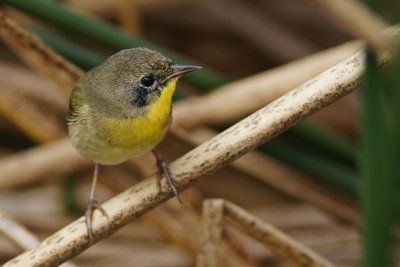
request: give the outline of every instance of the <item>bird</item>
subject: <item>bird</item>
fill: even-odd
[[[97,201],[95,195],[99,165],[117,165],[129,159],[152,152],[155,157],[158,170],[158,179],[157,186],[159,191],[162,174],[166,177],[169,185],[177,198],[181,202],[175,180],[167,162],[155,148],[167,133],[172,120],[172,97],[175,91],[177,82],[181,75],[200,69],[200,66],[175,64],[169,59],[158,52],[147,48],[132,48],[122,50],[111,56],[100,65],[88,71],[77,83],[70,96],[70,113],[67,119],[68,131],[72,145],[85,157],[94,162],[94,169],[89,198],[85,214],[85,222],[89,239],[93,242],[92,213],[97,208],[104,216],[108,217],[106,212]]]

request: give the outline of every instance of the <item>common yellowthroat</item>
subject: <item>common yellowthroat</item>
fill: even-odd
[[[167,164],[159,154],[152,149],[163,139],[171,123],[172,96],[175,90],[177,81],[181,75],[202,68],[198,66],[172,64],[171,60],[157,52],[146,48],[133,48],[120,51],[109,58],[102,64],[89,71],[79,80],[70,97],[70,115],[68,119],[68,130],[72,144],[80,153],[95,163],[94,173],[90,195],[85,215],[87,229],[90,240],[93,240],[91,221],[92,213],[97,207],[104,216],[108,216],[97,202],[95,196],[95,190],[99,164],[108,165],[116,165],[129,159],[152,151],[156,158],[160,176],[165,175],[173,191],[180,201],[174,178]]]

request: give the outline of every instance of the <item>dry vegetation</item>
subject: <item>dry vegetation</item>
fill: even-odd
[[[8,7],[0,7],[0,148],[0,254],[1,264],[11,260],[7,266],[29,266],[35,264],[53,266],[70,259],[64,266],[139,266],[143,267],[194,266],[197,258],[198,266],[357,266],[361,266],[360,239],[360,212],[355,200],[306,172],[254,149],[302,120],[307,119],[355,143],[359,141],[358,126],[358,97],[353,91],[358,87],[363,69],[363,42],[351,40],[351,36],[363,38],[385,63],[391,50],[389,35],[380,33],[386,24],[356,4],[344,7],[354,11],[350,17],[342,10],[341,1],[264,1],[260,0],[208,1],[155,0],[150,1],[68,0],[65,4],[76,10],[120,25],[126,30],[186,55],[236,80],[203,95],[193,86],[182,82],[180,90],[191,97],[174,104],[174,121],[169,134],[160,145],[160,150],[170,162],[181,189],[187,188],[182,194],[184,205],[179,204],[165,183],[161,192],[157,192],[154,160],[150,155],[113,167],[101,167],[98,196],[112,220],[108,220],[95,211],[94,218],[95,241],[102,241],[91,246],[81,217],[89,192],[92,164],[73,149],[66,137],[65,124],[69,92],[84,72],[45,45],[29,31],[29,27],[44,24]],[[220,135],[210,127],[224,125],[240,121]],[[111,52],[89,42],[82,42],[93,50],[105,53]],[[46,238],[42,245],[22,255],[22,250],[31,249]],[[208,198],[218,198],[223,200],[204,200]]]

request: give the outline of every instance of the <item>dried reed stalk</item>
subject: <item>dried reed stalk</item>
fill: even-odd
[[[22,67],[18,65],[6,62],[0,62],[0,82],[15,89],[19,93],[41,104],[50,110],[54,111],[58,114],[65,116],[68,112],[68,97],[60,91],[54,83],[35,74],[27,68]]]
[[[2,211],[0,211],[0,232],[7,238],[12,242],[19,248],[23,250],[32,249],[40,243],[39,238],[29,231],[23,226],[18,223],[12,219]]]
[[[334,16],[337,20],[343,24],[344,28],[350,31],[354,35],[365,40],[369,46],[379,55],[381,53],[388,53],[394,51],[391,40],[383,31],[387,26],[383,19],[372,12],[365,5],[359,1],[351,0],[311,0],[328,13]]]
[[[354,222],[358,222],[359,217],[357,211],[338,197],[330,197],[331,193],[313,184],[307,179],[272,160],[264,157],[255,152],[251,152],[238,160],[232,163],[232,167],[249,174],[292,197],[295,197],[305,201],[311,203],[337,215],[343,219]],[[53,175],[60,174],[67,169],[60,170],[61,164],[67,164],[68,171],[74,171],[79,168],[90,166],[90,163],[83,158],[73,149],[68,141],[64,139],[63,144],[55,143],[16,154],[11,157],[0,160],[0,177],[4,177],[4,180],[0,179],[0,188],[4,189],[13,186],[22,185],[33,182],[44,177],[51,173]],[[158,209],[147,216],[146,221],[150,221],[153,224],[162,224],[166,238],[179,246],[184,245],[189,254],[198,246],[189,236],[193,234],[193,225],[189,226],[184,222],[189,221],[198,221],[196,214],[185,210],[186,219],[179,219],[179,226],[175,220],[177,212],[174,217],[168,212],[174,203],[170,203],[166,209]],[[205,138],[212,136],[210,133],[204,134],[199,139],[199,134],[189,134],[182,130],[172,129],[173,134],[179,138],[195,145],[203,142]],[[228,266],[233,266],[241,259],[237,259]],[[25,168],[20,169],[21,158]],[[241,262],[241,266],[246,266],[247,262]],[[224,252],[230,249],[225,246]],[[253,169],[255,163],[258,167]],[[119,187],[117,191],[123,190]]]
[[[22,185],[34,182],[42,177],[44,178],[50,173],[54,175],[63,172],[67,170],[71,171],[89,165],[90,163],[77,154],[67,141],[62,141],[52,146],[46,146],[29,150],[21,153],[15,154],[11,157],[4,159],[0,161],[0,172],[4,178],[0,182],[0,188],[8,188],[14,186]],[[19,32],[24,32],[25,36],[25,43],[31,43],[35,44],[30,52],[35,53],[38,59],[36,67],[37,67],[45,72],[47,67],[52,65],[55,67],[54,76],[48,77],[57,81],[57,77],[67,77],[71,84],[76,81],[77,76],[67,70],[62,66],[57,69],[55,65],[59,62],[57,57],[49,56],[48,66],[42,67],[42,63],[46,60],[43,55],[50,55],[55,54],[47,48],[37,39],[19,26],[11,18],[7,18],[8,23],[12,25],[11,37]],[[195,255],[196,245],[192,243],[187,244],[193,240],[187,237],[190,233],[176,225],[171,224],[172,221],[168,213],[168,208],[152,215],[151,219],[159,224],[162,222],[171,222],[163,228],[169,228],[163,233],[169,233],[174,232],[174,236],[169,236],[174,243],[184,243],[193,250],[193,255]],[[50,140],[55,137],[50,130],[42,133],[47,134]],[[21,126],[25,126],[31,131],[38,127],[31,127],[32,125],[25,123]],[[25,55],[25,47],[21,47],[19,54]],[[25,167],[23,170],[19,167],[22,161]],[[66,168],[60,168],[60,159],[62,159],[62,164]],[[5,104],[9,103],[9,99],[4,98]],[[36,141],[41,143],[43,138]],[[35,126],[42,126],[38,122]],[[35,49],[40,47],[44,50]],[[29,81],[33,78],[28,76]],[[198,220],[197,216],[194,221]],[[8,67],[5,71],[9,71]]]
[[[11,218],[2,211],[0,211],[0,233],[1,233],[18,247],[23,250],[31,249],[38,245],[40,242],[39,238],[36,236],[23,226],[18,223]],[[72,267],[77,266],[71,262],[66,262],[59,267]]]
[[[58,119],[52,114],[47,114],[36,105],[29,99],[15,92],[16,90],[0,82],[0,113],[3,117],[12,122],[30,138],[36,142],[43,143],[65,136],[65,128],[60,123]]]
[[[267,56],[274,59],[279,62],[288,62],[308,54],[315,53],[318,49],[314,44],[301,37],[296,36],[283,25],[276,22],[266,16],[256,8],[252,8],[244,2],[236,0],[220,0],[218,1],[208,2],[204,5],[207,9],[207,13],[219,21],[241,37]],[[226,6],[229,6],[229,12],[226,12]]]
[[[274,252],[286,259],[292,262],[295,266],[314,267],[331,267],[336,266],[304,245],[291,238],[270,224],[261,220],[243,209],[226,200],[220,199],[208,199],[203,202],[202,228],[201,237],[203,240],[201,249],[198,255],[197,267],[218,267],[220,262],[219,258],[220,254],[219,250],[225,219],[247,234],[265,245]]]
[[[198,254],[196,266],[199,267],[215,267],[219,266],[221,253],[220,251],[222,239],[222,235],[224,223],[224,200],[218,199],[212,200],[205,200],[203,203],[201,232],[200,236],[201,240],[201,245],[200,250]]]
[[[359,223],[359,215],[355,207],[347,201],[327,190],[323,187],[314,183],[296,171],[288,169],[286,166],[272,159],[253,151],[244,156],[231,164],[231,167],[246,173],[255,178],[290,196],[312,204],[334,214],[342,219],[355,223]],[[0,159],[0,189],[5,189],[30,184],[47,177],[47,174],[61,174],[65,170],[72,171],[90,166],[90,162],[80,156],[67,140],[62,140],[47,145],[17,153],[15,153],[11,156]],[[206,129],[199,129],[195,132],[189,133],[185,130],[175,126],[171,128],[170,132],[180,140],[194,147],[215,136],[217,132]],[[130,160],[130,164],[136,169],[140,169],[142,173],[148,175],[154,171],[154,167],[150,168],[149,161],[154,160],[150,154],[142,158],[134,159]],[[20,168],[20,160],[24,161],[24,169]],[[60,170],[60,165],[65,167]],[[253,167],[256,162],[257,167]],[[63,165],[67,162],[67,166]],[[156,222],[161,220],[153,220]]]
[[[274,252],[282,256],[293,263],[297,266],[310,267],[333,267],[335,265],[304,245],[296,241],[271,225],[263,221],[232,203],[223,200],[224,207],[223,212],[227,220],[244,232],[265,245]]]
[[[70,91],[75,85],[77,81],[83,74],[83,72],[50,49],[28,31],[23,28],[4,12],[4,9],[0,9],[0,36],[5,43],[26,63],[32,67],[32,68],[51,80],[55,81],[63,89],[65,94],[69,95]]]
[[[281,163],[256,151],[252,151],[243,156],[230,164],[231,167],[249,175],[287,195],[292,198],[296,198],[300,200],[318,207],[329,212],[346,221],[358,224],[360,219],[359,213],[353,203],[339,194],[335,194],[318,183],[316,183],[304,175],[295,170],[290,169],[287,165]],[[189,133],[181,129],[173,127],[171,131],[175,136],[195,146],[199,145],[215,136],[216,132],[206,128],[200,128]]]
[[[71,9],[76,10],[82,13],[90,14],[98,17],[109,18],[113,18],[115,17],[117,12],[118,12],[118,3],[117,1],[105,0],[88,0],[84,1],[78,0],[67,0],[66,3]]]
[[[329,68],[357,52],[362,48],[361,42],[350,42],[331,49],[329,49],[290,63],[225,85],[204,96],[193,97],[187,100],[182,100],[174,105],[174,123],[182,126],[186,128],[192,128],[202,125],[219,125],[239,119],[262,107]]]
[[[83,1],[79,0],[67,0],[66,4],[72,8],[72,9],[79,10],[79,12],[88,13],[97,16],[108,18],[114,18],[118,10],[118,2],[113,0],[87,0]],[[161,9],[166,7],[170,7],[189,3],[188,0],[134,0],[140,9],[145,11],[152,10]]]
[[[360,215],[358,210],[353,201],[348,200],[339,193],[335,193],[306,176],[274,159],[265,157],[259,153],[250,153],[233,163],[236,168],[258,179],[292,198],[295,198],[310,204],[328,212],[343,220],[356,224],[360,223]],[[251,167],[252,166],[257,166],[257,168]]]
[[[191,185],[201,177],[219,169],[282,132],[296,123],[333,102],[352,91],[359,85],[363,67],[364,52],[360,52],[271,103],[210,140],[197,147],[172,163],[170,167],[176,178],[179,189],[183,190]],[[109,216],[109,220],[96,210],[93,215],[93,221],[94,243],[108,236],[126,224],[136,219],[148,211],[154,208],[173,196],[173,194],[164,179],[161,184],[161,191],[157,191],[157,176],[152,176],[109,200],[102,205]],[[93,244],[89,240],[87,235],[83,216],[81,218],[62,229],[45,240],[36,248],[22,254],[8,262],[3,266],[33,266],[37,265],[46,266],[55,266],[75,256]]]
[[[121,26],[122,24],[123,29],[130,33],[132,33],[136,35],[140,35],[142,31],[142,27],[140,17],[140,10],[138,4],[136,0],[119,0],[118,3],[118,16],[120,23]]]
[[[62,140],[56,143],[35,148],[22,152],[13,154],[12,156],[0,160],[0,188],[6,188],[30,183],[43,178],[50,174],[59,174],[70,171],[89,166],[90,162],[82,157],[71,145],[69,140]],[[68,92],[73,88],[78,80],[83,74],[83,72],[44,45],[42,41],[38,39],[28,31],[21,26],[4,12],[0,8],[0,37],[29,65],[65,89],[65,100]],[[31,113],[35,114],[35,111],[24,110],[21,114],[21,123],[20,127],[28,133],[37,127],[32,126],[27,120]],[[54,139],[61,136],[53,131],[44,131],[41,129],[40,134],[45,135],[49,139]],[[43,127],[47,125],[45,121],[41,118],[36,126]],[[12,95],[5,99],[4,104],[9,104]],[[53,122],[49,122],[49,129],[56,124]],[[38,139],[39,142],[45,141],[44,138]],[[18,123],[18,120],[14,118],[13,121]],[[25,168],[19,168],[22,164]],[[5,94],[5,90],[1,90]],[[26,109],[26,105],[22,106]]]
[[[198,235],[200,217],[198,211],[203,200],[201,193],[192,187],[185,191],[181,196],[184,202],[184,205],[173,199],[161,206],[151,212],[145,214],[140,220],[151,226],[155,226],[156,231],[162,235],[164,239],[175,245],[193,259],[196,257],[199,246]],[[221,260],[224,266],[237,267],[254,267],[256,266],[252,260],[243,256],[244,252],[238,248],[233,248],[229,239],[223,242],[221,248],[221,253],[225,256]],[[104,184],[105,181],[108,188],[112,188],[115,193],[120,192],[132,184],[132,179],[131,174],[121,172],[121,169],[113,169],[112,173],[106,174],[107,179],[101,179]],[[137,160],[143,164],[150,165],[146,163],[136,159],[130,161],[136,164]],[[155,173],[155,168],[153,167],[151,172],[146,173]],[[146,160],[154,161],[154,157]],[[104,170],[100,173],[104,174]]]
[[[40,147],[28,150],[14,155],[0,161],[0,172],[5,179],[0,179],[0,188],[6,188],[31,183],[45,177],[50,174],[54,175],[88,166],[91,163],[77,153],[75,149],[65,139],[53,145]],[[57,82],[67,88],[79,78],[83,74],[79,70],[71,71],[64,68],[69,66],[69,63],[56,55],[30,33],[21,27],[14,21],[7,16],[7,21],[13,26],[11,32],[11,38],[17,39],[13,34],[23,31],[25,38],[25,43],[33,44],[30,52],[34,54],[38,59],[32,63],[44,73],[47,73],[47,68],[54,66],[54,74],[47,77]],[[169,204],[166,209],[161,210],[149,217],[160,226],[163,222],[163,229],[166,229],[163,233],[169,240],[179,245],[185,244],[190,246],[186,250],[190,249],[194,250],[197,246],[193,243],[193,239],[186,236],[193,234],[187,230],[191,228],[184,224],[180,226],[174,225],[171,217],[168,213],[168,207],[171,208]],[[235,256],[227,245],[224,250],[228,258],[229,266],[254,266],[249,264],[244,260]],[[189,216],[191,221],[199,221],[193,211]],[[26,47],[22,47],[18,50],[20,55],[26,55],[25,51]],[[20,167],[21,161],[25,168],[22,172]],[[60,60],[66,64],[58,66]],[[45,61],[47,66],[42,66]],[[171,237],[172,232],[175,234]],[[51,133],[47,133],[52,137]],[[65,79],[68,82],[64,83]]]
[[[33,148],[20,153],[16,153],[0,160],[0,188],[3,189],[20,185],[25,185],[52,175],[54,176],[63,174],[63,173],[90,166],[92,163],[79,154],[71,145],[69,139],[62,139],[61,141]]]
[[[85,159],[73,148],[68,140],[64,139],[55,143],[34,148],[11,156],[0,160],[0,176],[5,178],[0,179],[0,189],[4,189],[34,182],[45,177],[52,176],[90,166],[92,163]],[[151,213],[146,215],[145,222],[157,225],[164,237],[180,247],[184,246],[189,255],[194,256],[194,251],[198,247],[193,235],[196,227],[192,222],[198,223],[198,217],[194,211],[188,205],[189,201],[186,197],[185,205],[188,209],[183,212],[172,212],[176,203],[171,202],[166,206]],[[225,246],[223,250],[228,257],[229,266],[253,266],[241,258],[237,258],[229,247]],[[21,168],[21,164],[25,167]],[[118,177],[113,178],[118,179]]]
[[[199,158],[193,164],[184,164],[182,159],[174,164],[178,167],[174,167],[182,171],[180,179],[181,185],[185,186],[189,186],[190,183],[194,181],[195,177],[190,178],[190,172],[185,172],[185,168],[193,171],[194,174],[198,175],[212,171],[219,167],[223,164],[226,164],[225,160],[232,160],[237,157],[241,154],[252,148],[257,145],[256,142],[261,142],[272,136],[282,130],[286,127],[291,123],[293,123],[302,116],[304,116],[316,109],[320,108],[321,103],[315,104],[318,102],[315,98],[311,106],[305,106],[306,112],[302,113],[296,115],[294,121],[289,119],[289,124],[283,123],[283,122],[279,125],[275,125],[278,127],[273,127],[273,131],[263,134],[259,131],[256,131],[256,136],[250,137],[246,137],[249,133],[245,133],[245,136],[239,135],[240,137],[245,139],[236,140],[233,147],[236,152],[232,154],[231,153],[233,151],[229,151],[229,145],[228,148],[226,143],[218,139],[219,138],[214,139],[212,146],[217,145],[215,148],[216,152],[212,149],[208,150],[213,152],[211,156],[217,161],[213,163],[201,157],[202,153],[198,153],[200,148],[191,153],[193,158]],[[152,180],[143,182],[137,187],[134,188],[138,189],[138,197],[136,201],[129,198],[126,203],[128,206],[122,204],[120,211],[118,208],[114,210],[115,212],[109,214],[118,215],[112,219],[115,220],[110,224],[106,224],[107,226],[103,230],[102,234],[104,235],[109,234],[114,231],[119,227],[131,220],[139,214],[159,203],[160,199],[165,199],[170,196],[170,192],[163,191],[162,193],[157,196],[157,192],[153,190],[155,186],[154,187],[154,176]],[[59,244],[61,248],[66,248],[65,253],[64,253],[56,247],[56,253],[61,253],[63,256],[51,255],[49,254],[43,258],[40,258],[39,261],[48,259],[47,264],[54,264],[74,255],[78,253],[86,246],[88,246],[87,241],[84,236],[86,231],[78,226],[78,232],[67,237],[66,241],[71,240],[69,241],[75,242],[75,238],[80,236],[83,239],[76,243],[78,247],[72,247],[67,245],[68,242],[66,243],[61,240]],[[327,101],[323,101],[322,105],[326,104],[330,101],[334,101],[338,97],[343,94],[347,92],[346,90],[352,90],[356,83],[350,84],[350,87],[345,86],[341,88],[333,95],[325,95],[322,99]],[[48,245],[51,247],[54,241],[54,236],[48,240],[48,243],[44,243],[37,249],[40,251],[47,248],[45,247]],[[243,122],[240,126],[235,127],[238,128],[243,128],[244,132],[246,132],[246,123],[248,126],[252,124],[248,119],[247,122]],[[140,201],[140,196],[145,197],[145,198],[150,196],[150,200],[154,196],[154,202],[142,199]],[[124,192],[117,200],[117,201],[113,200],[109,202],[111,206],[115,203],[124,196]],[[264,116],[260,115],[255,115],[255,122],[259,119],[263,120]],[[139,189],[141,185],[145,185],[150,186],[145,189]],[[133,206],[132,208],[129,208],[129,204],[135,204],[136,202],[137,206]],[[353,65],[359,67],[355,72],[361,71],[361,66]],[[221,147],[225,147],[222,151],[218,149],[219,143]],[[227,135],[232,137],[237,136],[231,132],[231,133]],[[228,158],[224,158],[224,153],[228,153],[229,152],[226,156]],[[255,123],[254,128],[257,128],[258,123]],[[72,229],[69,227],[66,231],[64,228],[64,232],[70,230]],[[168,190],[164,183],[164,190]],[[287,120],[288,113],[284,116]],[[35,249],[32,253],[38,252]],[[198,170],[192,170],[197,167],[197,165]],[[148,195],[144,192],[151,193]],[[96,221],[100,219],[97,217]],[[50,258],[54,256],[57,258]],[[279,107],[278,104],[275,108]],[[210,146],[210,143],[206,144]],[[331,88],[327,88],[329,89],[334,90]],[[272,112],[274,109],[272,107]],[[125,191],[125,196],[127,193]],[[70,226],[73,228],[75,226]]]

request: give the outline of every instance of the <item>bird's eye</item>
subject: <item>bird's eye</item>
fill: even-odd
[[[141,85],[145,86],[146,87],[150,87],[154,84],[155,80],[153,76],[149,75],[142,77],[140,81]]]

